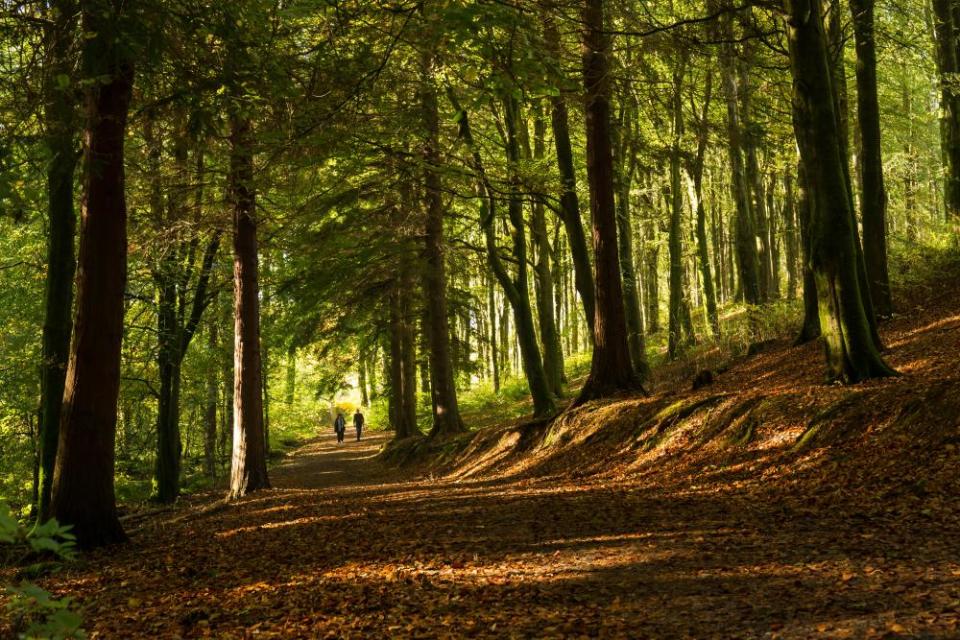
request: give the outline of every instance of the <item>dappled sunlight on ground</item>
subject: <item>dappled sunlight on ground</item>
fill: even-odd
[[[889,361],[909,375],[846,388],[823,385],[821,347],[780,342],[755,357],[739,359],[709,387],[690,393],[684,380],[660,381],[658,395],[591,405],[549,424],[512,423],[480,432],[438,467],[391,468],[377,455],[388,438],[378,433],[340,445],[326,432],[270,472],[274,487],[225,506],[215,494],[178,513],[143,519],[131,530],[132,544],[92,554],[87,562],[47,581],[46,587],[80,599],[92,638],[393,638],[567,638],[835,638],[958,637],[960,621],[960,520],[955,499],[960,490],[960,383],[955,361],[960,335],[960,315],[946,307],[927,311],[922,323],[903,315],[883,327]]]

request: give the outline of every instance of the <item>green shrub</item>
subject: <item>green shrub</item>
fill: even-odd
[[[5,590],[9,598],[6,607],[19,638],[27,640],[59,640],[87,638],[82,626],[82,620],[71,598],[57,598],[33,583],[25,582],[18,586],[7,586]],[[21,564],[33,560],[26,568],[26,572],[36,574],[53,566],[46,559],[69,561],[76,558],[75,538],[69,531],[71,527],[60,525],[55,518],[29,528],[17,520],[6,503],[0,503],[0,556],[5,564]]]

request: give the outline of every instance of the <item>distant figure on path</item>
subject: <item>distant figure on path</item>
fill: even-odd
[[[365,419],[359,408],[358,408],[355,413],[353,418],[353,422],[356,430],[357,441],[360,441],[361,437],[362,430],[365,422]]]
[[[344,442],[345,430],[345,420],[343,414],[340,412],[338,412],[334,422],[334,429],[337,436],[337,440],[338,444]]]

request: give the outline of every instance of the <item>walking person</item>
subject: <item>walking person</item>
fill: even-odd
[[[365,423],[365,418],[358,407],[353,417],[353,421],[356,432],[356,440],[360,442],[362,430]]]
[[[345,420],[342,412],[338,412],[334,422],[334,429],[337,436],[337,440],[338,444],[343,443],[345,434]]]

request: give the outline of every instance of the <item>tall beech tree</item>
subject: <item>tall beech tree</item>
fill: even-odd
[[[562,187],[560,203],[560,214],[566,233],[574,269],[574,278],[576,289],[580,296],[587,322],[592,331],[594,322],[596,301],[589,253],[581,216],[569,123],[569,113],[565,91],[559,91],[551,97],[551,123],[558,168]],[[550,63],[556,68],[554,75],[565,90],[566,78],[561,65],[561,39],[554,14],[557,9],[555,0],[543,0],[544,42]]]
[[[480,214],[488,262],[512,309],[514,318],[524,371],[533,401],[535,416],[544,416],[554,412],[556,408],[554,394],[545,372],[534,328],[534,320],[528,294],[527,267],[527,254],[522,204],[514,191],[509,195],[508,217],[512,230],[513,256],[517,263],[516,276],[511,274],[500,256],[495,231],[498,218],[498,199],[485,170],[482,158],[473,137],[470,125],[470,114],[462,107],[451,89],[448,95],[459,116],[460,135],[470,150],[473,167],[477,174],[483,196]],[[518,115],[516,102],[508,97],[505,102],[509,160],[514,163],[519,159],[516,139]]]
[[[612,154],[609,63],[610,43],[604,24],[604,0],[585,0],[581,8],[583,54],[582,58],[585,99],[587,154],[587,171],[590,194],[595,262],[594,277],[596,308],[593,327],[594,347],[590,373],[574,405],[595,399],[642,389],[630,358],[618,252]]]
[[[731,174],[731,188],[736,210],[734,221],[735,252],[740,285],[744,301],[753,306],[762,302],[760,282],[760,265],[757,248],[754,216],[744,156],[743,127],[741,114],[740,83],[734,48],[734,33],[731,16],[720,17],[719,35],[724,42],[719,59],[721,68],[723,89],[726,105],[727,143]]]
[[[796,133],[810,198],[810,260],[818,294],[822,334],[825,342],[828,379],[850,383],[894,374],[881,357],[872,333],[864,299],[870,293],[862,291],[858,272],[857,233],[848,180],[845,174],[843,142],[835,109],[836,101],[823,20],[824,16],[821,0],[787,0],[787,32],[794,87],[793,97],[797,114]]]
[[[77,45],[78,4],[72,0],[57,0],[49,4],[49,18],[45,23],[44,113],[45,141],[49,155],[46,177],[49,228],[47,242],[47,268],[42,343],[40,417],[40,470],[38,492],[38,507],[41,520],[49,516],[51,491],[59,437],[60,420],[70,347],[75,261],[74,247],[76,223],[74,204],[74,187],[79,126],[77,88],[72,80],[78,59]]]
[[[424,133],[422,144],[422,156],[424,164],[424,195],[426,203],[425,232],[425,263],[423,267],[423,280],[426,309],[433,416],[432,436],[443,436],[461,432],[466,429],[460,415],[450,350],[450,336],[447,303],[447,287],[444,234],[444,205],[442,199],[440,169],[441,164],[439,143],[440,125],[438,100],[434,77],[434,53],[428,49],[421,56],[420,103]]]
[[[124,296],[127,274],[127,246],[124,147],[127,120],[133,89],[134,75],[131,42],[134,17],[128,4],[115,0],[90,0],[81,6],[81,27],[85,35],[82,55],[85,84],[84,179],[78,267],[76,311],[52,489],[50,514],[63,523],[72,525],[79,545],[88,548],[126,540],[117,514],[114,487],[114,458],[124,317]]]
[[[858,125],[860,133],[860,189],[861,219],[863,230],[863,251],[870,292],[875,312],[883,318],[892,314],[892,306],[887,261],[886,191],[884,185],[881,143],[880,108],[878,99],[876,49],[874,22],[874,0],[850,0],[855,35]]]

